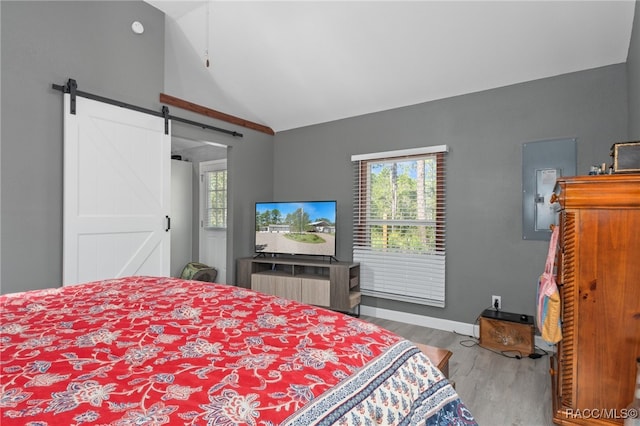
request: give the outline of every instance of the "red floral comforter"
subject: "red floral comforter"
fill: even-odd
[[[183,424],[188,425],[365,424],[474,424],[473,418],[445,378],[414,345],[388,331],[349,316],[236,287],[170,278],[132,277],[0,296],[0,424],[65,425],[94,424],[133,425]]]

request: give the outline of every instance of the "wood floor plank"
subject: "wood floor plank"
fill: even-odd
[[[409,340],[450,350],[454,353],[449,361],[449,375],[455,386],[457,391],[480,425],[517,426],[552,426],[551,381],[549,374],[549,356],[536,359],[525,357],[521,359],[509,358],[481,347],[477,345],[477,338],[429,328],[362,315],[362,319],[387,329]]]

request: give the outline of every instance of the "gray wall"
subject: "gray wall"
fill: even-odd
[[[634,21],[627,62],[627,78],[629,89],[629,134],[628,139],[636,141],[640,139],[640,2],[636,1]]]
[[[174,149],[172,141],[172,155],[181,155],[183,160],[187,161],[191,164],[192,182],[192,186],[195,192],[192,197],[191,217],[192,223],[192,237],[191,260],[195,260],[199,259],[199,239],[200,225],[199,227],[200,215],[199,209],[200,207],[200,182],[199,171],[201,162],[226,159],[227,157],[227,147],[215,147],[204,144],[195,148],[181,149]]]
[[[578,173],[587,173],[590,165],[609,161],[609,149],[612,141],[624,140],[627,135],[627,109],[626,66],[622,64],[417,105],[278,133],[274,147],[274,197],[279,200],[296,199],[337,199],[339,204],[338,221],[338,259],[351,260],[353,174],[349,156],[356,154],[422,146],[445,144],[449,146],[447,200],[447,284],[445,309],[371,298],[363,299],[366,305],[472,323],[483,309],[490,305],[491,295],[501,295],[504,311],[534,314],[536,281],[543,269],[548,246],[547,242],[522,240],[521,156],[523,143],[562,137],[576,137],[578,148]]]
[[[21,2],[1,1],[1,44],[2,66],[1,193],[2,201],[1,230],[1,279],[2,293],[60,285],[62,271],[62,94],[51,89],[52,83],[63,84],[71,77],[77,80],[79,89],[150,108],[159,110],[158,94],[163,88],[164,34],[164,15],[144,2],[77,2]],[[137,37],[131,30],[131,23],[137,19],[144,23],[145,33]]]
[[[52,83],[63,84],[71,77],[78,81],[78,89],[160,111],[159,94],[164,91],[165,15],[143,1],[99,1],[39,2],[2,0],[0,4],[1,78],[1,92],[0,203],[2,210],[0,221],[0,292],[4,293],[57,286],[62,280],[62,94],[50,88]],[[229,143],[229,179],[232,202],[230,212],[234,215],[230,223],[239,229],[228,247],[229,264],[228,273],[233,278],[233,258],[252,253],[253,199],[270,197],[272,185],[271,162],[273,137],[244,129],[235,128],[205,117],[170,108],[174,115],[242,132],[246,137],[238,139],[223,135],[216,140]],[[174,122],[173,132],[176,136],[211,141],[212,132]],[[131,30],[131,22],[140,20],[145,26],[145,33],[137,37]]]

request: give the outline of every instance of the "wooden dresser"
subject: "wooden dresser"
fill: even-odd
[[[561,205],[557,279],[561,295],[563,337],[551,362],[553,419],[556,424],[569,425],[607,425],[622,424],[621,412],[633,399],[636,366],[635,360],[640,354],[640,174],[568,177],[558,179],[554,197]]]

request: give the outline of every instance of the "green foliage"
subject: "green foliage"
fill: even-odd
[[[262,213],[256,213],[256,230],[264,228],[271,224],[275,224],[276,225],[280,224],[284,224],[281,212],[277,209],[267,210]]]
[[[424,159],[374,163],[370,165],[370,183],[369,228],[372,248],[412,252],[427,252],[434,251],[436,242],[435,227],[437,204],[437,165],[435,157],[428,157]]]
[[[292,213],[287,214],[285,219],[285,223],[290,225],[290,232],[305,232],[310,221],[308,213],[304,212],[301,207]]]
[[[227,217],[227,170],[216,170],[218,171],[207,172],[205,176],[207,180],[207,194],[206,217],[206,225],[209,227],[226,227]]]
[[[314,244],[325,243],[326,241],[319,234],[313,233],[289,233],[284,235],[287,239],[293,240],[297,242]]]

